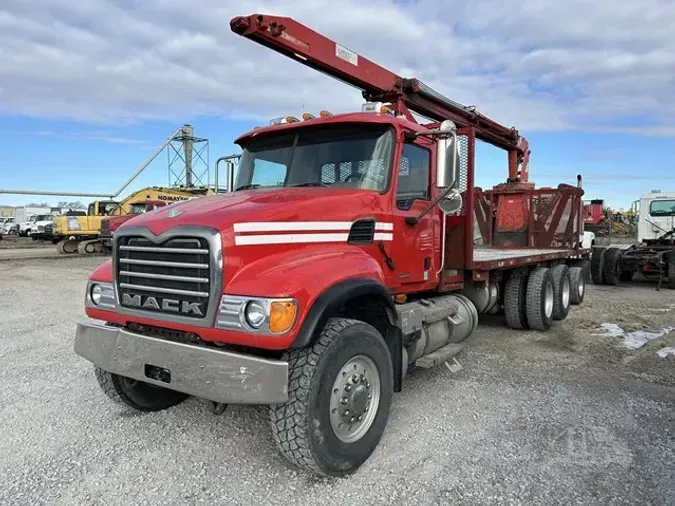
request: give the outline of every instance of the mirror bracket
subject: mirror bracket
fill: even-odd
[[[422,218],[432,209],[448,195],[451,191],[455,189],[454,186],[448,186],[417,216],[409,216],[405,218],[405,223],[412,226],[416,225],[419,221]]]

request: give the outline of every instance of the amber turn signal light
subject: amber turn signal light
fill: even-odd
[[[297,304],[293,301],[273,301],[270,306],[269,327],[270,332],[275,333],[283,333],[289,330],[293,324],[295,320],[297,312]]]

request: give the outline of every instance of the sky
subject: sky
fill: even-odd
[[[199,137],[207,138],[211,178],[216,158],[239,151],[232,140],[254,126],[267,124],[272,117],[328,109],[335,113],[358,110],[363,101],[360,92],[230,32],[229,21],[233,16],[260,13],[289,16],[404,77],[416,77],[448,96],[508,126],[515,126],[531,143],[530,179],[540,186],[555,186],[561,182],[575,183],[576,174],[583,174],[587,198],[603,198],[613,208],[628,208],[641,194],[656,189],[675,191],[675,115],[675,1],[645,0],[639,3],[604,0],[531,1],[347,0],[176,1],[172,0],[2,0],[0,10],[0,189],[14,189],[113,193],[181,124],[190,123]],[[478,186],[489,187],[506,179],[506,155],[488,146],[479,148],[476,167]],[[167,153],[162,153],[129,189],[168,183]],[[0,206],[78,199],[0,194]]]

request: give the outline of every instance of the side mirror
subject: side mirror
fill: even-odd
[[[457,181],[460,164],[459,144],[457,139],[456,128],[453,122],[447,120],[442,122],[439,130],[450,135],[449,137],[438,140],[437,149],[437,168],[436,186],[439,188],[446,188],[453,187]]]
[[[453,215],[461,210],[463,205],[463,200],[461,195],[456,189],[452,189],[442,200],[439,201],[438,205],[442,212],[446,215]]]
[[[441,123],[440,130],[449,134],[448,138],[438,140],[437,169],[437,174],[436,183],[437,187],[445,189],[442,197],[438,204],[439,207],[444,214],[451,215],[456,213],[461,210],[463,203],[461,195],[457,189],[453,188],[459,180],[460,158],[459,144],[457,139],[456,128],[453,122],[447,120]]]

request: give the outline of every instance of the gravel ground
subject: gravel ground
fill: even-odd
[[[25,249],[38,249],[49,248],[54,249],[55,247],[51,242],[45,241],[36,241],[29,237],[23,237],[15,235],[7,235],[3,234],[3,238],[0,241],[0,251],[10,249],[14,249],[18,248]]]
[[[601,322],[617,323],[630,331],[652,325],[675,325],[675,291],[655,291],[653,285],[590,288],[585,303],[547,333],[506,330],[499,318],[485,319],[458,359],[463,369],[454,373],[443,367],[409,372],[403,392],[396,395],[385,436],[375,453],[356,475],[341,479],[318,479],[291,468],[276,452],[262,411],[253,407],[229,407],[222,416],[213,415],[207,402],[195,399],[161,413],[139,414],[109,401],[96,384],[91,366],[71,351],[75,322],[83,317],[83,291],[87,275],[101,257],[0,262],[0,442],[0,505],[132,504],[523,504],[672,504],[675,489],[675,357],[660,358],[655,352],[664,345],[675,346],[675,332],[638,350],[624,349],[615,340],[595,334]]]

